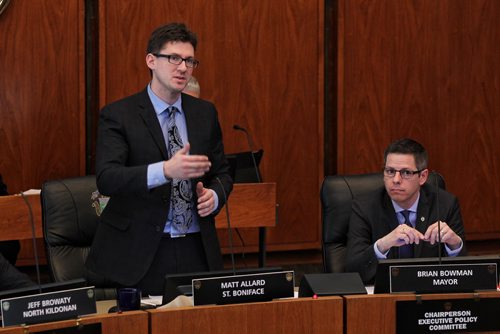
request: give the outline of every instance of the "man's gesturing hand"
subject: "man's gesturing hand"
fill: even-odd
[[[203,155],[189,155],[190,144],[186,143],[183,148],[178,151],[168,160],[164,161],[163,170],[165,177],[173,179],[189,179],[203,176],[210,168],[211,164],[207,156]]]

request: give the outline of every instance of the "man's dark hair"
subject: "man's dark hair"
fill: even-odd
[[[158,53],[164,46],[168,42],[188,42],[192,44],[195,51],[197,44],[197,39],[196,34],[192,32],[187,28],[185,24],[181,23],[170,23],[160,27],[153,31],[148,42],[147,49],[147,53]]]
[[[414,140],[409,138],[402,138],[391,143],[386,149],[384,153],[384,165],[387,161],[387,156],[390,154],[410,154],[414,156],[416,167],[419,171],[427,168],[428,162],[428,155],[425,149],[421,144]]]

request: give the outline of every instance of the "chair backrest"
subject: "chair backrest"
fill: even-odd
[[[320,195],[322,207],[322,243],[324,272],[345,272],[345,261],[347,242],[347,237],[353,199],[358,196],[372,191],[384,185],[382,173],[372,173],[370,174],[346,175],[337,175],[325,177],[321,189]],[[445,188],[444,180],[439,173],[431,172],[427,181],[432,184],[435,184],[436,180],[441,188]]]
[[[54,281],[60,282],[78,278],[86,278],[92,284],[102,288],[106,284],[99,277],[88,272],[85,267],[85,262],[87,258],[97,226],[99,218],[93,205],[92,198],[93,193],[97,191],[95,176],[91,175],[80,177],[47,181],[42,186],[41,196],[43,229],[46,249],[51,276]],[[114,289],[103,289],[99,292],[96,288],[96,298],[101,300],[101,293],[106,297],[114,294]]]

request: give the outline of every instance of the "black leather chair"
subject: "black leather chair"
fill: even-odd
[[[86,278],[89,284],[96,286],[96,299],[114,299],[116,295],[114,287],[108,286],[104,280],[96,275],[88,272],[84,265],[96,230],[99,218],[93,205],[92,194],[97,191],[95,176],[89,176],[47,181],[42,186],[41,197],[43,230],[50,273],[55,283],[80,278]]]
[[[322,239],[323,261],[324,271],[328,273],[336,273],[345,271],[345,259],[347,247],[347,239],[349,219],[351,214],[351,206],[354,198],[360,195],[374,190],[383,186],[383,173],[370,173],[372,174],[342,175],[327,176],[323,182],[320,195],[322,207]],[[431,171],[427,182],[435,184],[436,180],[441,188],[445,189],[445,182],[441,175]]]

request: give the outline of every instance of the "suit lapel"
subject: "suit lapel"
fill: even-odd
[[[159,122],[153,106],[150,100],[146,89],[141,94],[138,106],[139,112],[144,121],[145,125],[153,138],[156,144],[159,148],[161,152],[164,159],[167,160],[168,156],[167,149],[164,136]]]
[[[416,229],[424,235],[429,225],[428,221],[430,217],[430,205],[429,200],[424,191],[420,191],[419,204],[418,202],[417,210],[416,223],[415,221]],[[415,248],[415,257],[420,257],[422,252],[424,242],[420,242]]]
[[[394,207],[391,200],[386,191],[384,191],[384,197],[383,201],[384,213],[386,219],[383,221],[387,221],[389,225],[389,229],[387,233],[388,233],[397,227],[399,224]]]
[[[190,154],[200,154],[200,150],[201,144],[199,141],[199,137],[197,134],[197,130],[204,125],[199,122],[201,121],[203,122],[202,115],[198,110],[198,115],[197,113],[196,106],[192,99],[183,94],[182,97],[182,106],[184,113],[186,121],[186,125],[190,147]]]

